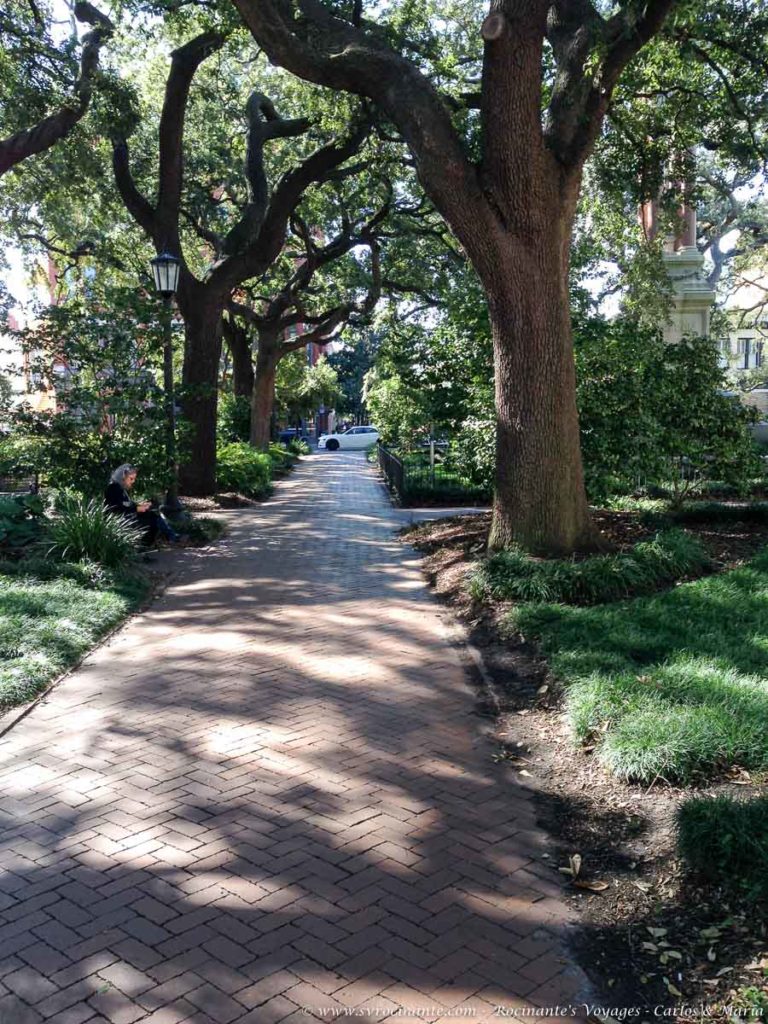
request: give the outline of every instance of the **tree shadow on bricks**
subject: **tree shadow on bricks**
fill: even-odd
[[[572,998],[583,981],[562,950],[570,922],[560,900],[560,886],[536,865],[545,841],[536,827],[530,795],[492,755],[471,714],[474,696],[421,583],[418,564],[392,537],[388,519],[348,520],[331,541],[322,532],[328,505],[286,501],[246,510],[222,554],[199,561],[156,606],[94,656],[1,742],[0,784],[7,824],[0,838],[0,944],[0,1024],[27,1024],[13,1015],[20,1008],[54,1024],[259,1022],[307,1019],[301,1008],[378,1008],[438,1006],[477,1008],[476,1020],[493,1020],[493,1005],[549,1005]],[[248,522],[282,531],[280,546],[250,536]]]

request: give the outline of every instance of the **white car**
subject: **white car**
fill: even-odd
[[[380,436],[376,428],[372,426],[355,426],[342,433],[326,434],[321,435],[318,442],[318,448],[330,451],[345,450],[360,450],[367,449],[378,441]]]

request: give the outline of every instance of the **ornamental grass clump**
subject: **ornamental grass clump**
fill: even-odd
[[[519,549],[504,550],[493,555],[479,566],[470,581],[471,594],[477,599],[495,599],[542,603],[593,604],[619,600],[634,594],[646,593],[683,577],[700,573],[708,567],[709,559],[704,548],[696,538],[679,530],[670,530],[658,534],[654,539],[639,543],[629,552],[612,555],[601,555],[580,560],[543,560],[532,558]]]
[[[109,513],[100,499],[87,499],[79,495],[68,497],[59,504],[58,511],[49,528],[48,556],[71,562],[93,562],[108,568],[117,568],[124,565],[135,557],[142,539],[142,531],[125,517]]]
[[[768,795],[744,800],[724,795],[712,797],[695,797],[682,804],[677,813],[677,843],[680,856],[690,869],[702,880],[722,886],[727,889],[762,897],[768,896]]]

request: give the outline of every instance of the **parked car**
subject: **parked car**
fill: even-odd
[[[378,431],[374,426],[366,425],[364,426],[355,426],[342,433],[322,434],[318,442],[319,449],[324,449],[328,451],[347,450],[361,450],[366,449],[378,442],[380,436]]]
[[[299,428],[286,428],[278,432],[278,442],[285,444],[293,440],[302,440],[308,442],[309,440],[307,433]]]

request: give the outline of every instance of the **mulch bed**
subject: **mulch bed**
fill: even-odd
[[[718,1004],[734,1006],[735,993],[750,985],[768,997],[768,986],[761,962],[768,968],[768,909],[699,886],[685,875],[675,850],[674,817],[678,803],[692,792],[658,784],[648,788],[626,784],[607,774],[586,749],[575,747],[564,718],[561,689],[532,645],[500,636],[497,624],[510,605],[476,606],[463,585],[473,563],[485,546],[491,514],[478,514],[430,523],[412,530],[403,536],[425,554],[424,569],[438,597],[450,604],[479,650],[501,699],[502,713],[497,722],[498,757],[511,761],[536,794],[540,821],[554,842],[546,862],[562,882],[564,897],[578,909],[582,926],[572,951],[591,979],[605,1006],[621,1010],[631,1007],[649,1008],[627,1020],[658,1020],[664,1007],[663,1020],[733,1020]],[[713,556],[717,570],[735,567],[768,543],[768,526],[745,523],[691,525]],[[598,524],[616,549],[624,549],[654,533],[632,513],[598,512]],[[738,770],[699,791],[747,796],[767,791],[765,781]],[[582,858],[577,887],[559,868],[567,868],[574,853]],[[707,1007],[706,1011],[672,1011],[680,1007]]]

